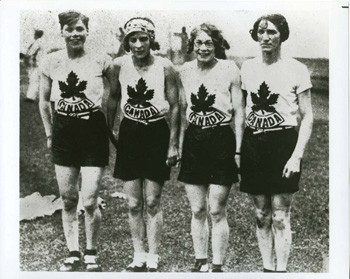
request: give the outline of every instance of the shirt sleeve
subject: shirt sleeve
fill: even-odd
[[[296,89],[296,94],[299,94],[313,87],[312,86],[312,85],[309,71],[305,65],[301,64],[300,67],[300,69],[298,69],[298,79]]]
[[[50,55],[45,55],[42,59],[39,64],[39,73],[42,74],[46,75],[47,77],[51,78],[50,69]]]

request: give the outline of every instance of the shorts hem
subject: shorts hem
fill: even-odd
[[[52,160],[52,163],[56,165],[70,167],[70,166],[79,167],[106,167],[110,164],[106,163],[82,163],[84,164],[78,163],[67,163],[65,162]]]
[[[139,179],[146,179],[154,181],[159,183],[163,183],[168,180],[170,180],[170,176],[165,178],[163,177],[161,178],[157,177],[157,178],[145,175],[142,175],[130,177],[126,177],[118,174],[114,174],[113,177],[121,180],[125,182]]]
[[[178,182],[179,181],[186,184],[201,185],[206,184],[204,185],[214,184],[229,187],[231,187],[233,183],[239,182],[238,177],[234,177],[229,179],[222,180],[208,179],[202,179],[187,175],[181,174],[180,174],[178,178]]]
[[[252,191],[244,189],[240,189],[240,192],[246,193],[252,195],[258,195],[275,194],[291,194],[295,193],[299,191],[299,189],[290,190],[282,191]]]

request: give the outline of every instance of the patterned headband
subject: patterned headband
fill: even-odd
[[[150,38],[154,39],[155,37],[154,25],[148,21],[143,19],[137,18],[135,19],[133,19],[128,22],[127,23],[124,28],[125,29],[126,37],[130,34],[134,32],[142,32],[147,33],[150,37]]]

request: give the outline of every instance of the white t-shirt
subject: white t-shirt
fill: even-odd
[[[55,109],[60,112],[67,113],[83,113],[89,111],[94,108],[100,108],[104,91],[103,82],[103,76],[110,65],[112,59],[106,54],[98,54],[86,53],[83,57],[76,59],[70,59],[67,54],[67,50],[65,49],[46,55],[40,64],[40,68],[41,72],[52,80],[52,84],[50,101],[55,101]]]
[[[237,66],[233,61],[218,59],[217,64],[208,72],[204,74],[198,71],[197,60],[192,61],[184,64],[180,70],[180,74],[186,97],[187,105],[186,115],[189,122],[197,126],[206,127],[210,127],[225,123],[229,123],[232,118],[233,107],[232,102],[232,96],[230,90],[233,78],[232,77],[235,72],[239,73]]]
[[[312,87],[309,73],[305,65],[292,58],[283,58],[274,64],[268,65],[262,63],[262,57],[261,56],[248,60],[244,62],[241,69],[242,89],[247,91],[246,122],[247,126],[254,129],[267,129],[282,126],[298,126],[297,120],[299,116],[299,109],[297,95]]]
[[[122,60],[119,77],[122,92],[121,107],[125,117],[137,121],[142,121],[160,118],[169,111],[169,104],[166,98],[165,91],[165,70],[166,64],[171,62],[164,58],[156,56],[154,56],[154,62],[143,76],[140,75],[134,66],[131,55],[126,55],[121,58]]]

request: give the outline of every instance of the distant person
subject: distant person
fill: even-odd
[[[113,58],[113,59],[117,57],[123,56],[125,53],[124,47],[123,44],[123,40],[125,35],[123,29],[124,28],[119,28],[117,33],[111,35],[113,36],[112,40],[111,47],[107,54]]]
[[[175,33],[173,34],[181,39],[181,47],[179,55],[180,57],[180,64],[182,64],[187,61],[189,61],[189,56],[187,53],[188,35],[186,31],[186,27],[182,27],[182,29],[181,33]]]
[[[123,41],[124,41],[125,33],[123,29],[124,28],[119,27],[119,33],[116,34],[117,39],[119,40],[120,44],[116,57],[119,57],[125,55],[126,52],[125,51]]]
[[[134,17],[125,23],[124,49],[132,54],[119,57],[113,60],[113,70],[116,74],[115,82],[118,86],[118,90],[110,94],[108,101],[108,122],[109,128],[112,132],[115,118],[119,105],[123,111],[124,116],[119,129],[118,148],[114,176],[124,181],[124,192],[126,193],[129,211],[129,221],[134,252],[133,261],[125,268],[131,272],[157,272],[159,266],[163,225],[163,214],[161,204],[161,197],[165,181],[170,178],[170,167],[176,164],[178,157],[178,132],[179,120],[177,75],[173,65],[169,60],[152,54],[152,50],[159,50],[159,45],[155,38],[155,25],[149,18],[141,17]],[[164,118],[169,114],[169,126]],[[146,250],[147,245],[150,250],[147,254]],[[147,213],[147,224],[144,218]]]
[[[188,35],[186,31],[186,27],[182,27],[182,29],[181,33],[174,33],[174,35],[180,37],[181,41],[181,51],[182,53],[186,53],[187,51]]]
[[[97,261],[97,244],[101,221],[101,214],[98,204],[98,193],[104,167],[108,165],[109,153],[109,146],[107,129],[105,117],[101,111],[102,99],[104,91],[103,80],[104,75],[110,81],[110,68],[111,58],[107,55],[85,51],[85,42],[89,33],[89,18],[76,11],[63,12],[58,15],[62,36],[66,44],[66,48],[47,55],[41,64],[40,110],[47,138],[47,146],[52,150],[52,160],[55,165],[56,176],[61,197],[63,201],[62,222],[69,253],[59,271],[75,271],[84,263],[86,271],[100,271],[101,269]],[[85,216],[86,247],[82,261],[79,249],[79,234],[77,206],[79,198],[78,180],[80,173],[82,180],[81,192]],[[50,100],[55,104],[53,123],[50,114]],[[111,85],[111,90],[115,89]]]
[[[306,146],[311,136],[313,121],[310,90],[312,86],[309,73],[306,66],[294,59],[281,55],[282,43],[288,39],[290,30],[286,18],[279,14],[262,15],[254,24],[250,32],[253,40],[259,43],[261,50],[260,55],[243,63],[241,70],[242,88],[247,93],[246,108],[246,127],[241,148],[241,191],[248,193],[254,204],[256,219],[256,232],[263,263],[263,272],[286,272],[292,238],[290,220],[290,213],[293,194],[299,189],[298,185],[301,172],[301,163]],[[278,263],[275,267],[275,257]]]
[[[25,100],[32,102],[38,100],[39,96],[40,76],[39,78],[38,66],[44,53],[42,38],[44,32],[41,30],[34,30],[34,41],[28,48],[25,57],[26,65],[28,70],[29,80],[29,85],[26,94]]]
[[[208,213],[210,214],[212,226],[212,236],[211,241],[213,254],[211,272],[223,272],[223,267],[229,240],[229,229],[226,210],[227,203],[232,184],[239,181],[238,170],[240,163],[240,149],[244,126],[244,115],[243,96],[240,86],[240,74],[235,62],[218,59],[217,55],[222,52],[224,38],[218,28],[212,24],[204,23],[192,30],[189,42],[189,51],[195,53],[196,60],[186,63],[181,67],[180,74],[183,87],[181,91],[180,98],[182,120],[180,132],[179,146],[182,151],[180,174],[178,180],[184,184],[192,212],[191,231],[195,256],[195,261],[191,272],[209,272],[208,254],[209,232]],[[231,129],[230,124],[234,118],[235,132]]]

